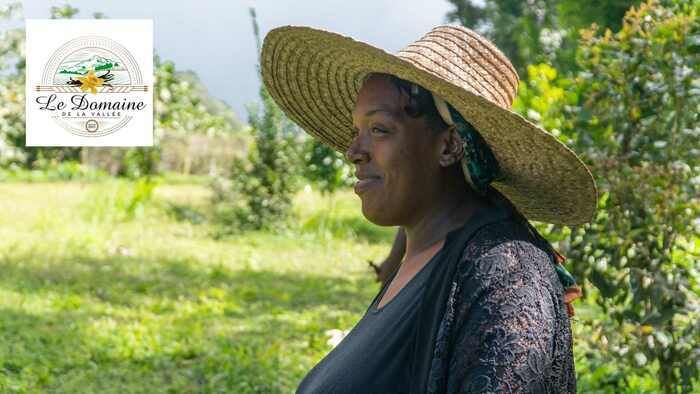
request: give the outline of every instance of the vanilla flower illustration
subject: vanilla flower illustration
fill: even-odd
[[[89,90],[91,93],[96,94],[97,92],[96,88],[102,86],[104,81],[100,78],[96,76],[94,70],[90,70],[85,77],[77,77],[76,79],[80,81],[81,83],[80,89],[85,92]]]

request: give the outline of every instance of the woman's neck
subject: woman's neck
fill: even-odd
[[[461,226],[469,220],[476,211],[485,207],[484,203],[477,199],[465,198],[450,198],[450,194],[443,194],[446,198],[434,204],[422,214],[420,219],[413,223],[404,226],[406,237],[406,258],[416,255],[427,249],[446,237],[449,232]]]

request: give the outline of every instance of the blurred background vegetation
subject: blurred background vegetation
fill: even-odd
[[[342,155],[305,136],[276,106],[263,87],[259,105],[250,105],[246,124],[223,102],[210,96],[194,73],[179,71],[172,62],[155,57],[154,109],[156,145],[152,148],[24,148],[24,29],[3,29],[0,46],[0,311],[0,392],[288,392],[358,319],[379,287],[365,261],[385,258],[395,229],[375,227],[364,219],[350,190],[352,171]],[[522,80],[514,110],[545,128],[579,154],[593,172],[599,187],[599,210],[594,222],[579,227],[535,224],[568,259],[567,264],[585,290],[572,321],[579,391],[608,393],[699,393],[700,313],[698,275],[700,243],[700,1],[449,0],[453,7],[446,18],[487,35],[511,58]],[[0,7],[0,21],[22,18],[21,3],[13,2]],[[67,5],[51,9],[53,18],[71,18],[80,11]],[[252,9],[253,39],[260,43],[255,13]]]

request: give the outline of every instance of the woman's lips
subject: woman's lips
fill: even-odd
[[[375,186],[379,185],[381,182],[381,178],[377,177],[370,177],[361,179],[356,182],[354,186],[354,190],[356,194],[360,194]]]

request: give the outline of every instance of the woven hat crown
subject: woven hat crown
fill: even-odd
[[[410,63],[414,66],[484,98],[505,109],[510,109],[517,92],[519,78],[515,69],[505,55],[486,39],[468,28],[458,26],[445,25],[436,27],[419,39],[398,52],[396,56]]]

